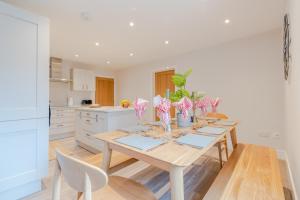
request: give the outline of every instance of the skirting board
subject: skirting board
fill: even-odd
[[[20,199],[27,196],[39,191],[41,191],[42,187],[41,180],[38,180],[31,182],[24,185],[21,185],[17,187],[11,189],[2,193],[0,193],[0,199],[7,200]]]
[[[290,166],[290,164],[287,153],[285,153],[287,152],[281,149],[277,149],[277,153],[278,159],[280,159],[286,161],[288,170],[289,177],[291,182],[293,192],[295,200],[298,200],[298,197],[294,181],[292,173]]]

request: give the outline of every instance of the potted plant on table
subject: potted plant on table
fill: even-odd
[[[176,74],[172,77],[172,81],[176,87],[177,90],[173,93],[170,94],[170,99],[173,104],[177,109],[178,110],[177,117],[177,123],[179,127],[186,127],[191,125],[191,118],[188,112],[192,107],[192,104],[190,100],[190,94],[188,90],[186,90],[186,86],[187,78],[192,72],[191,68],[190,70],[189,70],[182,74]]]

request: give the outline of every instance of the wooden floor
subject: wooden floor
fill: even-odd
[[[130,158],[117,152],[113,152],[111,167],[113,167],[113,175],[116,175],[132,179],[143,184],[151,190],[159,200],[170,200],[169,183],[169,177],[168,173],[157,168],[150,166],[146,163]],[[200,159],[191,167],[185,170],[184,182],[185,186],[185,200],[194,200],[203,198],[219,171],[219,165],[217,157],[217,151],[214,149]],[[102,154],[93,154],[76,145],[75,138],[71,137],[61,140],[51,141],[49,147],[49,176],[43,180],[43,190],[28,197],[24,200],[51,200],[52,180],[52,176],[54,171],[55,155],[54,151],[56,147],[67,154],[85,161],[99,167],[102,159]],[[288,176],[286,164],[284,161],[280,161],[280,165],[282,174],[284,187],[286,188],[286,199],[293,199],[290,192],[291,185]],[[62,200],[72,200],[76,198],[76,192],[63,181],[62,188]]]

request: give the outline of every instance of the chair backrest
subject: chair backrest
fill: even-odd
[[[86,189],[88,183],[91,190],[92,191],[98,190],[106,185],[108,181],[108,177],[106,173],[101,169],[77,159],[64,154],[58,150],[56,150],[56,157],[63,176],[66,180],[69,185],[74,189],[79,192],[86,192],[87,187]]]
[[[208,112],[206,116],[209,117],[220,119],[226,119],[230,118],[226,115],[222,113],[217,113],[209,112],[209,114]]]

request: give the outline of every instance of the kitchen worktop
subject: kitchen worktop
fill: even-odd
[[[79,110],[84,111],[101,112],[121,112],[132,111],[135,109],[131,108],[124,108],[120,106],[104,106],[100,107],[93,108],[87,107],[80,107],[76,109]]]
[[[81,107],[83,107],[79,105],[75,105],[73,106],[49,106],[52,108],[59,108],[72,109],[76,109]]]

